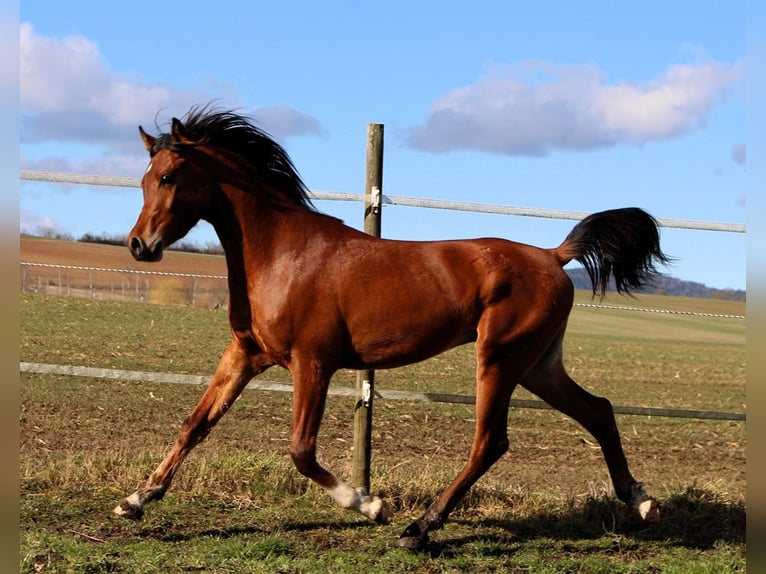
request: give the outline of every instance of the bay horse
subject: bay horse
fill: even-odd
[[[292,426],[289,454],[298,471],[321,486],[342,507],[354,510],[379,523],[389,523],[392,511],[381,498],[340,480],[316,461],[317,438],[331,377],[339,369],[386,369],[421,361],[456,346],[474,341],[476,360],[476,426],[470,454],[464,468],[420,517],[403,530],[398,544],[413,550],[427,545],[430,531],[440,528],[466,492],[508,449],[507,421],[511,394],[519,384],[582,425],[599,442],[617,497],[647,519],[659,516],[659,505],[630,473],[610,401],[586,392],[566,373],[561,346],[573,300],[574,287],[562,267],[573,259],[582,263],[592,281],[593,295],[604,296],[611,276],[618,292],[632,293],[657,273],[656,265],[668,260],[660,248],[657,221],[642,209],[631,207],[594,213],[576,224],[558,248],[541,248],[498,238],[431,241],[405,241],[376,238],[315,210],[307,188],[285,150],[247,117],[234,112],[195,106],[181,120],[172,118],[170,132],[155,137],[138,128],[151,160],[142,178],[143,206],[126,243],[135,260],[157,262],[165,250],[202,219],[213,225],[225,252],[230,296],[229,321],[233,335],[202,398],[182,424],[178,439],[144,485],[117,505],[113,512],[125,518],[141,519],[145,504],[163,497],[184,458],[230,408],[253,376],[276,364],[289,370],[293,379]]]

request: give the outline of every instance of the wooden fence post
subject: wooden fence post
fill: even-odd
[[[370,488],[371,444],[373,404],[374,392],[374,369],[357,371],[357,387],[358,393],[355,407],[352,468],[352,484],[369,492]],[[364,232],[377,237],[381,237],[382,185],[383,151],[383,124],[368,124],[365,193]]]

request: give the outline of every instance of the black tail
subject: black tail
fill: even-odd
[[[562,265],[573,259],[581,263],[590,277],[594,296],[604,297],[609,283],[610,275],[614,276],[617,292],[628,294],[648,283],[652,276],[657,274],[656,264],[670,263],[670,259],[660,249],[658,224],[653,217],[641,209],[633,207],[599,212],[589,215],[577,224],[568,235],[563,243],[555,251]]]

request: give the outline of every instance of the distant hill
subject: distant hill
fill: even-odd
[[[746,300],[746,291],[742,290],[712,288],[697,282],[683,280],[663,275],[659,275],[653,280],[652,284],[637,292],[651,294],[662,294],[678,296],[705,298],[713,298],[727,300],[742,301]],[[591,290],[591,282],[584,268],[566,269],[576,289]],[[608,287],[608,291],[614,291],[614,282],[612,278]]]

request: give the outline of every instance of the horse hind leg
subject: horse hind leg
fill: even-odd
[[[410,550],[418,550],[427,544],[429,531],[441,528],[451,512],[472,486],[508,449],[507,421],[510,398],[515,387],[512,374],[507,367],[506,358],[501,362],[483,361],[480,357],[477,372],[476,425],[475,434],[467,463],[454,480],[429,507],[421,518],[411,523],[401,535],[398,541],[399,545]]]
[[[176,472],[188,453],[207,436],[211,429],[229,409],[252,377],[266,369],[269,364],[259,364],[256,357],[250,357],[235,339],[223,355],[208,387],[195,408],[182,425],[180,433],[174,445],[164,459],[149,477],[143,486],[120,502],[112,511],[120,517],[136,520],[141,519],[144,513],[144,505],[149,502],[161,499],[169,487]]]
[[[550,405],[581,424],[600,444],[617,497],[636,511],[645,521],[659,518],[660,510],[657,501],[646,494],[641,483],[635,480],[631,473],[624,453],[611,402],[606,398],[595,396],[581,387],[569,376],[564,367],[562,357],[562,337],[559,337],[551,346],[547,353],[524,378],[519,384],[538,396]]]

